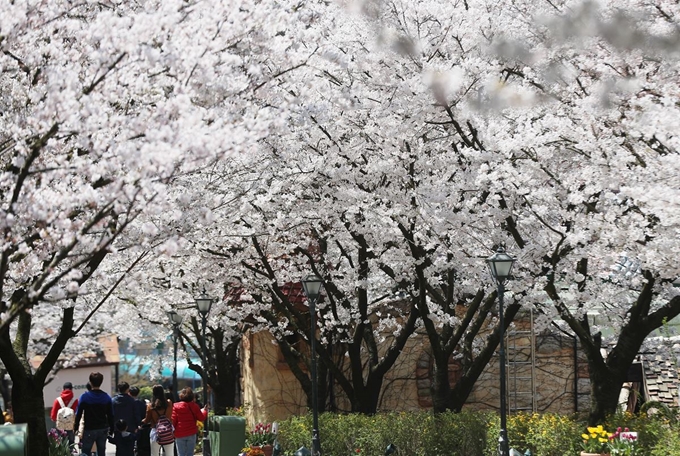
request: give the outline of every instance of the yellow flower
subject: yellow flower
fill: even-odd
[[[582,444],[583,449],[589,452],[601,452],[606,446],[609,440],[610,433],[607,432],[601,424],[595,427],[587,427],[587,433],[582,434],[583,441]]]

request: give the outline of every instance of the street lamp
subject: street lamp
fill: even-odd
[[[500,342],[500,418],[499,453],[500,456],[509,456],[509,442],[507,436],[506,407],[506,390],[505,367],[504,329],[503,302],[505,281],[509,278],[515,259],[506,253],[502,244],[493,255],[485,260],[490,272],[497,285],[498,292],[499,306]]]
[[[310,275],[302,280],[304,292],[308,299],[309,303],[311,326],[310,342],[311,350],[311,368],[313,424],[312,437],[312,456],[321,456],[321,452],[318,421],[318,403],[317,380],[316,341],[315,333],[316,327],[316,315],[315,306],[322,287],[322,279],[315,275]]]
[[[172,383],[173,391],[173,400],[177,400],[178,391],[177,372],[177,351],[178,347],[179,327],[183,321],[183,317],[175,311],[171,310],[172,311],[166,312],[173,327],[173,344],[174,342],[173,351],[174,358],[173,377]]]
[[[203,390],[204,406],[208,404],[208,390],[207,386],[208,370],[208,358],[206,348],[206,328],[207,316],[210,311],[213,301],[206,293],[204,288],[202,293],[199,297],[195,298],[196,306],[202,318],[202,331],[201,344],[203,367],[204,376],[203,377]],[[207,422],[204,426],[202,445],[203,456],[209,456],[211,455]]]

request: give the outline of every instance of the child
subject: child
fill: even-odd
[[[136,434],[127,431],[127,424],[124,419],[119,419],[115,424],[116,429],[113,436],[109,436],[108,441],[116,446],[116,456],[134,456],[134,446],[136,438]]]
[[[144,423],[139,426],[137,437],[137,456],[151,456],[150,435],[151,427],[149,423]]]

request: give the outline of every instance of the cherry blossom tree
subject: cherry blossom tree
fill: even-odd
[[[429,194],[454,194],[460,181],[465,191],[442,209],[449,223],[463,210],[471,208],[457,230],[458,237],[470,233],[475,240],[494,237],[489,228],[502,227],[520,252],[517,279],[512,285],[515,299],[546,314],[543,322],[562,319],[579,338],[589,359],[592,388],[591,421],[597,421],[614,410],[625,374],[646,335],[680,312],[680,302],[669,284],[679,273],[668,254],[677,249],[677,190],[669,177],[678,171],[677,140],[674,121],[677,117],[677,51],[676,4],[605,3],[599,8],[571,3],[500,2],[491,6],[460,3],[443,12],[440,6],[424,2],[379,15],[378,22],[388,30],[382,36],[395,36],[391,48],[404,53],[404,59],[379,57],[385,71],[394,71],[397,80],[411,82],[419,72],[433,93],[436,109],[424,110],[422,92],[410,86],[411,94],[394,89],[389,106],[398,105],[398,95],[404,95],[402,123],[422,121],[423,112],[438,129],[413,128],[420,136],[418,143],[388,125],[385,114],[362,125],[371,125],[371,143],[380,148],[392,138],[402,138],[419,159],[426,147],[445,155],[447,148],[455,149],[459,159],[450,161],[447,191],[430,190]],[[588,322],[588,312],[606,313],[613,328],[620,328],[605,359],[601,354],[602,340]],[[621,278],[615,272],[617,262],[623,257],[634,258],[640,267]],[[567,13],[551,21],[541,17],[551,11]],[[380,89],[392,89],[382,76]],[[357,135],[332,135],[357,141]],[[425,178],[420,171],[416,185],[422,186]],[[347,79],[356,87],[359,76]],[[365,80],[377,73],[364,72]],[[357,105],[366,100],[355,96]],[[349,62],[360,60],[353,54]]]
[[[0,356],[13,381],[13,404],[17,422],[29,422],[33,454],[48,454],[41,390],[66,345],[78,352],[75,335],[95,332],[111,321],[96,318],[111,296],[132,304],[129,311],[112,314],[122,319],[137,312],[148,313],[138,296],[132,301],[130,289],[144,280],[134,269],[155,257],[177,251],[177,235],[190,219],[210,220],[209,207],[197,207],[185,218],[181,207],[190,204],[191,193],[178,197],[167,189],[200,178],[202,170],[230,155],[245,154],[277,125],[275,114],[257,96],[278,73],[288,71],[298,54],[284,52],[296,38],[295,27],[287,32],[288,23],[300,19],[296,12],[274,3],[153,1],[135,2],[99,2],[41,1],[3,3],[0,7],[0,88],[0,145],[3,167],[0,183],[3,239],[0,261]],[[35,352],[45,356],[36,370],[28,362]]]
[[[329,282],[328,309],[320,308],[322,352],[326,327],[364,334],[359,316],[376,313],[389,296],[407,296],[412,308],[389,311],[384,322],[370,328],[374,339],[388,327],[397,331],[417,311],[440,358],[437,369],[442,378],[451,353],[477,363],[455,392],[456,402],[436,401],[457,409],[498,341],[499,328],[485,341],[475,337],[475,328],[493,323],[490,312],[493,298],[482,262],[494,245],[505,241],[519,262],[508,296],[511,314],[520,304],[541,312],[544,325],[561,319],[576,333],[589,357],[593,390],[592,421],[612,410],[625,373],[643,338],[680,308],[669,282],[679,274],[668,253],[677,250],[677,189],[671,184],[678,168],[676,128],[677,92],[675,5],[601,2],[600,8],[575,2],[438,3],[423,1],[407,5],[359,3],[360,15],[332,4],[311,6],[307,36],[322,36],[299,57],[293,71],[279,70],[268,104],[289,109],[281,118],[289,134],[263,139],[257,160],[233,168],[246,175],[252,197],[244,199],[238,210],[212,205],[221,224],[206,231],[200,241],[201,261],[228,262],[234,269],[227,276],[267,305],[282,304],[273,315],[262,314],[263,308],[252,308],[266,326],[278,322],[282,337],[292,328],[304,335],[303,315],[295,316],[282,290],[314,267]],[[599,331],[588,323],[588,312],[606,313],[621,330],[607,359],[601,357]],[[623,278],[616,275],[616,263],[625,255],[641,265]],[[235,191],[224,191],[216,177],[214,191],[233,198]],[[441,382],[441,398],[452,397],[443,378]],[[347,303],[343,315],[332,313],[338,303]]]
[[[371,35],[372,23],[337,10],[324,16],[343,24],[337,35],[294,77],[303,77],[305,86],[290,78],[281,84],[288,93],[314,95],[312,108],[307,97],[299,104],[299,116],[292,117],[292,137],[266,141],[272,151],[248,206],[229,227],[233,235],[251,236],[251,243],[234,242],[212,249],[223,258],[239,258],[246,270],[231,272],[267,310],[254,310],[275,335],[284,356],[306,392],[312,390],[309,375],[298,367],[303,353],[287,340],[291,333],[308,340],[307,315],[290,296],[291,285],[312,270],[325,279],[326,300],[319,309],[319,357],[343,390],[354,411],[376,412],[382,381],[409,337],[421,322],[430,338],[435,362],[435,401],[437,410],[461,408],[500,340],[499,327],[487,338],[477,336],[493,322],[492,307],[496,294],[483,291],[491,288],[483,263],[501,232],[502,216],[479,211],[479,199],[488,197],[489,188],[477,188],[475,180],[482,170],[479,155],[484,149],[474,128],[438,103],[430,83],[433,76],[403,48],[386,46]],[[465,374],[452,393],[448,380],[448,364],[453,353],[463,361]],[[460,143],[450,147],[449,125],[468,132]],[[344,357],[336,358],[338,345],[351,358],[349,372],[343,370]],[[520,306],[516,301],[508,308],[508,325]],[[393,332],[395,337],[386,341],[385,335]],[[321,81],[310,89],[309,81]],[[321,385],[320,397],[324,397],[325,385]],[[387,345],[381,353],[379,342]]]
[[[204,284],[214,296],[224,296],[224,285],[241,288],[252,297],[237,308],[219,300],[208,324],[214,341],[235,321],[252,314],[261,327],[271,327],[291,361],[300,355],[283,342],[291,330],[306,336],[305,319],[282,290],[313,269],[327,281],[326,301],[319,307],[320,356],[326,369],[340,371],[325,347],[344,342],[352,361],[352,378],[337,376],[356,410],[376,409],[364,395],[375,392],[409,334],[422,324],[430,338],[435,360],[437,406],[457,409],[497,343],[500,327],[486,340],[477,336],[482,325],[494,325],[491,288],[482,260],[501,241],[518,257],[517,277],[509,286],[510,316],[521,305],[543,312],[545,324],[561,318],[579,338],[589,358],[593,395],[592,421],[612,410],[625,373],[646,334],[680,311],[680,303],[669,283],[680,274],[672,256],[678,249],[678,142],[677,5],[671,2],[599,2],[526,2],[435,2],[289,5],[284,3],[146,1],[133,3],[48,1],[0,5],[0,84],[3,90],[0,130],[3,247],[0,262],[0,357],[14,380],[18,420],[30,422],[34,436],[44,436],[37,396],[60,354],[77,333],[106,324],[97,317],[111,295],[126,304],[111,317],[129,321],[135,314],[160,323],[164,311],[191,300]],[[39,318],[60,328],[39,344],[47,356],[34,373],[28,365],[31,332]],[[593,310],[608,315],[620,330],[606,360],[598,349],[606,344],[587,318]],[[468,377],[450,394],[443,374],[452,353],[470,365]],[[395,335],[385,355],[375,347],[386,331]],[[624,255],[638,266],[622,273],[615,266]],[[370,353],[368,366],[363,365],[362,348]],[[171,283],[164,288],[148,277]],[[234,334],[225,332],[224,349]]]
[[[549,312],[544,305],[537,306],[549,316],[559,316],[578,337],[587,356],[592,388],[591,422],[597,422],[616,410],[618,395],[630,365],[647,335],[680,312],[680,298],[670,285],[679,272],[668,253],[678,249],[677,191],[669,178],[678,171],[678,143],[673,119],[677,118],[677,56],[678,48],[677,5],[629,2],[624,8],[619,2],[564,10],[567,14],[550,22],[553,35],[537,27],[531,31],[542,39],[530,53],[503,61],[505,82],[517,86],[545,103],[533,103],[529,112],[504,110],[508,135],[501,139],[525,142],[525,131],[513,130],[518,125],[532,125],[533,144],[505,152],[515,168],[523,169],[522,176],[500,162],[489,170],[506,173],[502,196],[512,195],[513,216],[506,223],[518,245],[541,244],[550,248],[536,250],[533,292],[543,288],[554,307]],[[607,341],[588,319],[589,312],[598,312],[614,334]],[[636,266],[620,272],[627,258]],[[496,132],[501,122],[492,127]],[[603,357],[601,348],[608,347]]]
[[[476,296],[484,279],[479,264],[494,243],[505,240],[520,259],[509,298],[544,314],[543,324],[562,319],[579,338],[589,360],[592,387],[592,422],[613,411],[626,371],[647,334],[680,312],[680,302],[669,284],[679,273],[670,256],[678,247],[677,188],[671,179],[678,172],[677,117],[677,4],[603,3],[599,8],[574,2],[500,2],[488,5],[461,2],[447,6],[426,2],[371,9],[375,4],[364,4],[370,17],[348,17],[337,11],[324,17],[334,23],[333,36],[298,75],[304,74],[304,85],[291,80],[282,85],[288,93],[304,96],[285,143],[269,140],[279,166],[290,170],[283,183],[271,182],[242,224],[267,238],[266,258],[275,259],[271,271],[286,270],[291,277],[316,263],[326,244],[337,250],[322,275],[335,283],[335,273],[347,281],[344,290],[393,290],[396,283],[408,283],[405,292],[425,300],[420,314],[438,329],[459,322],[442,318],[448,302],[437,297],[454,270],[462,296]],[[340,239],[341,228],[365,250],[364,258],[385,268],[394,253],[395,275],[367,276],[334,271],[357,260]],[[607,315],[617,331],[606,359],[601,354],[602,340],[588,318],[589,311]],[[622,278],[614,271],[621,257],[634,258],[640,266]],[[292,258],[295,249],[273,248],[293,243],[306,260]],[[311,252],[305,240],[319,238]],[[642,46],[628,36],[644,37]]]

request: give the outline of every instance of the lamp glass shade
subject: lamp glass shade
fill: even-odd
[[[183,319],[182,315],[178,314],[176,311],[172,310],[168,312],[167,313],[171,323],[176,326],[180,326],[183,320]]]
[[[512,268],[515,261],[515,259],[506,253],[504,247],[501,246],[493,255],[486,259],[489,270],[492,276],[497,283],[502,283],[510,277]]]
[[[323,283],[321,278],[315,275],[309,275],[302,280],[302,283],[305,294],[310,300],[315,300],[319,297],[321,289]]]
[[[200,314],[205,315],[210,312],[213,300],[208,296],[204,290],[200,296],[195,299],[196,305]]]

